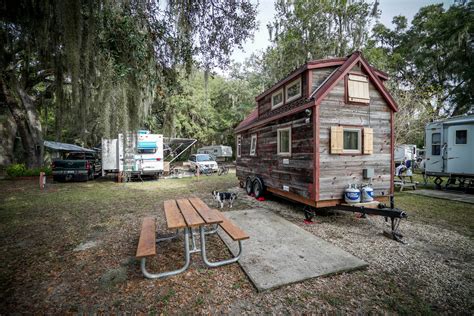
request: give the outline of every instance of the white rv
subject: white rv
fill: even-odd
[[[395,163],[398,164],[402,163],[404,161],[411,161],[411,163],[415,162],[417,157],[416,153],[417,151],[416,145],[406,144],[401,144],[403,145],[398,145],[395,147],[394,156]]]
[[[163,136],[158,134],[151,134],[149,131],[141,130],[129,140],[125,141],[123,134],[119,134],[117,139],[102,139],[102,147],[103,175],[110,173],[115,173],[127,171],[133,174],[156,176],[160,175],[163,171],[164,160],[163,153]]]
[[[425,170],[426,176],[432,176],[436,177],[435,183],[439,186],[442,181],[441,177],[449,177],[448,184],[453,184],[457,181],[464,186],[464,182],[468,179],[474,178],[474,115],[463,115],[433,122],[426,125],[425,134],[425,145],[426,153]]]

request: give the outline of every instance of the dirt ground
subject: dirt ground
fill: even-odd
[[[407,244],[401,244],[383,237],[382,230],[388,226],[381,217],[372,216],[360,220],[355,214],[338,212],[327,216],[318,216],[312,225],[303,224],[302,207],[274,197],[261,202],[246,196],[238,186],[234,174],[221,177],[215,176],[166,180],[154,182],[119,184],[102,180],[84,183],[53,183],[44,191],[38,190],[36,181],[0,181],[0,314],[21,313],[59,313],[140,312],[171,314],[195,313],[210,314],[220,313],[247,314],[369,313],[410,314],[471,314],[474,309],[474,205],[411,195],[406,193],[396,195],[397,206],[406,210],[410,217],[400,225]],[[141,274],[138,261],[134,258],[142,219],[146,215],[156,216],[161,232],[165,226],[162,204],[165,199],[197,195],[212,206],[210,191],[215,190],[239,192],[239,197],[233,209],[260,207],[272,210],[310,232],[336,245],[367,262],[370,266],[364,270],[308,280],[297,284],[288,285],[269,292],[258,293],[237,264],[211,269],[205,267],[198,254],[193,255],[191,267],[187,272],[164,280],[146,280]],[[159,244],[159,256],[150,262],[148,270],[161,271],[180,266],[183,261],[180,241]],[[218,236],[209,238],[212,259],[229,257],[229,252]]]

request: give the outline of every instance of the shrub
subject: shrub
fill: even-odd
[[[40,172],[45,172],[46,175],[51,175],[52,173],[51,168],[47,167],[35,168],[31,169],[27,169],[25,165],[23,164],[14,164],[9,166],[6,170],[8,176],[13,177],[11,178],[26,176],[39,176]]]

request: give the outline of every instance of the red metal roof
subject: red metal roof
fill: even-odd
[[[388,78],[386,74],[370,66],[360,51],[356,51],[346,58],[331,59],[325,60],[319,60],[310,62],[290,73],[289,76],[279,82],[259,96],[255,99],[260,99],[270,92],[275,88],[299,74],[308,69],[318,68],[318,65],[324,65],[324,67],[339,65],[339,67],[325,80],[321,86],[314,91],[310,99],[314,101],[317,106],[337,83],[342,78],[359,62],[361,67],[368,75],[372,82],[380,92],[383,97],[393,111],[398,111],[398,106],[388,91],[383,84],[381,80],[385,80]],[[280,113],[274,116],[259,119],[258,114],[258,104],[256,109],[245,118],[234,130],[239,132],[245,129],[266,123],[288,113]],[[299,106],[290,112],[298,111],[308,107],[309,103],[305,102],[302,106]]]
[[[241,123],[234,129],[238,130],[242,129],[256,121],[258,117],[258,105]]]

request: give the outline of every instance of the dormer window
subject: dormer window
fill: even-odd
[[[292,82],[286,86],[286,102],[289,102],[298,98],[301,97],[302,93],[301,82],[301,77]]]
[[[354,74],[350,74],[346,76],[346,84],[347,90],[346,95],[346,99],[348,103],[357,103],[368,104],[370,103],[369,90],[369,85],[368,78],[363,75]]]
[[[281,89],[272,94],[271,100],[272,104],[271,108],[274,109],[280,107],[282,104],[283,106],[283,89]]]

